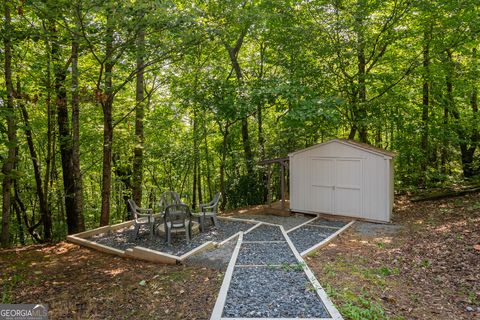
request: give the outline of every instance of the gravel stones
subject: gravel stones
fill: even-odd
[[[244,235],[243,240],[244,242],[249,241],[286,241],[280,228],[280,227],[268,225],[261,225],[248,233]]]
[[[298,251],[300,253],[310,248],[319,243],[326,238],[337,231],[336,229],[328,228],[324,228],[319,226],[315,226],[305,225],[287,234],[288,235]]]
[[[250,268],[236,267],[234,271],[223,312],[223,317],[252,318],[252,317],[279,318],[308,318],[312,317],[321,318],[328,318],[330,317],[323,303],[303,271],[288,270],[287,271],[280,268],[258,267]]]
[[[237,265],[274,265],[293,264],[297,263],[297,260],[286,242],[280,243],[267,243],[242,243],[236,264]]]
[[[254,213],[250,215],[238,215],[233,217],[240,219],[249,219],[269,223],[281,225],[287,230],[313,219],[313,216],[307,216],[300,214],[289,216],[264,215],[259,214],[255,215]]]

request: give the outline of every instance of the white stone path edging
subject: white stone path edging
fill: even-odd
[[[236,263],[243,240],[243,231],[240,235],[225,274],[224,279],[217,298],[210,320],[267,320],[271,319],[280,320],[291,320],[295,319],[314,320],[343,320],[343,318],[330,300],[322,287],[293,244],[283,226],[275,225],[279,227],[290,249],[293,253],[316,292],[331,317],[327,318],[224,318],[222,316],[226,301],[228,292],[233,275],[234,268],[236,267]],[[257,227],[264,223],[260,223],[255,227]],[[271,225],[268,222],[264,224]],[[246,266],[237,266],[241,268]],[[251,231],[253,228],[247,231]]]
[[[223,311],[226,301],[228,291],[233,274],[237,258],[239,253],[243,238],[243,232],[241,232],[238,238],[237,242],[226,271],[225,273],[223,282],[219,292],[218,297],[211,315],[211,320],[220,320],[222,317]]]
[[[300,253],[301,256],[305,256],[314,251],[326,245],[333,240],[333,239],[346,230],[353,224],[355,223],[355,220],[353,220],[347,224],[320,242],[309,248]],[[320,227],[324,227],[322,226],[317,226]],[[287,231],[290,232],[291,230]]]

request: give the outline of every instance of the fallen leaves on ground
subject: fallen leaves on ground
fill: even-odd
[[[3,302],[14,303],[47,303],[49,307],[49,314],[52,319],[148,319],[208,319],[216,299],[223,275],[217,271],[204,268],[193,268],[182,266],[170,266],[126,259],[105,254],[63,242],[52,246],[31,246],[23,248],[2,251],[0,255],[0,286]]]
[[[450,319],[480,319],[480,193],[467,196],[426,202],[410,203],[406,197],[397,200],[393,222],[403,228],[396,234],[363,234],[354,227],[336,239],[328,246],[311,257],[309,264],[315,272],[322,285],[328,288],[332,294],[334,302],[347,311],[352,307],[349,302],[362,304],[366,298],[382,308],[375,314],[383,314],[381,319],[419,319],[423,320]],[[369,312],[357,319],[369,319]],[[359,302],[358,297],[364,299]]]

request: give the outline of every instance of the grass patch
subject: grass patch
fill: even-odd
[[[356,320],[378,320],[386,318],[385,312],[381,304],[375,301],[367,292],[363,291],[359,295],[347,288],[341,291],[335,291],[330,285],[326,285],[326,290],[329,296],[338,304],[340,313],[344,316],[345,319]]]

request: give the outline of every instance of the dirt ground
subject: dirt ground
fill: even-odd
[[[346,319],[420,319],[424,320],[443,319],[480,319],[480,193],[468,196],[427,202],[412,203],[406,198],[398,198],[392,225],[357,223],[326,247],[307,257],[307,262]],[[223,278],[223,272],[200,265],[195,267],[167,266],[120,258],[63,242],[56,245],[36,246],[0,251],[0,288],[2,303],[45,303],[49,305],[51,319],[209,319]]]
[[[72,244],[63,242],[53,246],[32,246],[21,249],[4,251],[0,251],[0,288],[2,303],[46,303],[49,307],[49,317],[53,319],[208,319],[215,303],[218,291],[224,274],[214,270],[205,268],[192,268],[181,266],[167,266],[151,263],[120,258],[98,252]]]
[[[424,320],[443,319],[480,319],[480,193],[467,196],[427,202],[412,203],[405,198],[401,198],[396,202],[392,225],[384,225],[365,223],[359,223],[336,239],[331,244],[307,258],[307,262],[340,310],[345,319],[420,319]]]

